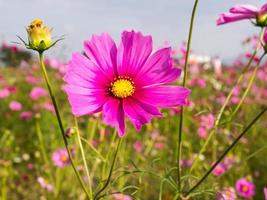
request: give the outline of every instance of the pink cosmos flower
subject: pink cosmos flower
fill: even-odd
[[[0,99],[3,99],[9,96],[10,95],[10,91],[6,88],[2,89],[0,89]]]
[[[237,198],[235,191],[233,187],[225,187],[224,189],[217,194],[217,200],[236,200]]]
[[[45,189],[49,192],[52,192],[54,188],[53,187],[53,186],[46,181],[43,177],[39,177],[38,176],[37,181],[40,185],[41,187]]]
[[[39,87],[35,87],[31,90],[30,95],[31,99],[36,100],[40,99],[39,98],[47,95],[47,91],[43,88]]]
[[[250,198],[254,196],[255,192],[255,185],[251,182],[245,179],[246,178],[243,178],[239,179],[236,183],[236,189],[239,196],[246,198]]]
[[[265,186],[264,191],[264,196],[265,198],[263,199],[267,200],[267,188]]]
[[[139,140],[137,140],[133,145],[134,149],[137,153],[141,153],[143,150],[143,143]]]
[[[212,175],[219,176],[225,173],[226,170],[223,164],[218,164],[212,172],[214,174]]]
[[[9,108],[13,111],[20,111],[22,108],[22,106],[20,102],[16,101],[11,101],[9,105]]]
[[[128,117],[131,122],[138,131],[143,125],[150,122],[153,117],[162,117],[159,108],[180,106],[186,104],[186,99],[190,92],[188,89],[173,85],[168,85],[176,80],[181,75],[181,70],[172,67],[171,48],[164,48],[152,53],[152,40],[151,36],[144,36],[139,32],[130,32],[124,31],[122,34],[121,43],[118,47],[107,33],[104,33],[99,36],[93,35],[92,39],[84,42],[85,55],[74,53],[67,69],[64,79],[67,83],[65,89],[74,115],[79,116],[101,112],[103,115],[103,121],[107,124],[113,126],[118,130],[119,136],[125,135],[125,118]]]
[[[113,194],[114,199],[117,200],[132,200],[132,198],[130,196],[122,194]]]
[[[25,121],[29,120],[33,117],[33,113],[30,111],[23,111],[25,112],[21,112],[20,115],[20,119]]]
[[[62,168],[69,164],[70,162],[67,150],[65,149],[59,149],[55,151],[54,151],[52,156],[52,160],[55,166],[57,166],[61,168]]]
[[[265,24],[266,24],[267,14],[267,4],[265,4],[259,9],[252,5],[237,5],[233,7],[229,10],[229,12],[221,14],[219,17],[219,19],[217,21],[217,25],[220,25],[233,22],[242,20],[247,19],[256,19],[256,21],[257,25],[262,26]]]
[[[198,128],[198,136],[202,139],[207,139],[208,135],[209,134],[207,129],[206,128],[201,126],[201,127]]]

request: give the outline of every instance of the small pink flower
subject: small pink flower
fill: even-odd
[[[25,112],[21,112],[20,115],[20,119],[26,121],[31,119],[33,115],[34,114],[30,111],[23,111]]]
[[[267,200],[267,187],[265,187],[264,190],[264,194],[265,200]]]
[[[114,200],[132,200],[132,198],[130,196],[122,194],[113,194]]]
[[[137,153],[141,153],[143,150],[143,145],[141,141],[139,140],[137,140],[133,145],[134,149]]]
[[[3,99],[9,96],[10,95],[10,91],[6,88],[2,89],[0,89],[0,99]]]
[[[52,160],[55,166],[57,166],[61,168],[62,168],[69,164],[70,162],[67,150],[65,149],[59,149],[55,151],[54,152],[52,156]]]
[[[250,198],[254,196],[255,192],[255,185],[251,182],[244,178],[239,179],[236,183],[236,188],[238,195],[244,198]]]
[[[223,164],[218,164],[212,172],[214,174],[212,175],[219,176],[225,173],[225,168]]]
[[[38,176],[37,181],[40,185],[41,187],[45,189],[49,192],[52,192],[53,190],[53,186],[46,181],[43,177],[39,177]]]
[[[198,136],[202,139],[207,139],[208,135],[208,132],[206,128],[204,127],[199,127],[198,130]]]
[[[213,127],[215,120],[215,118],[213,114],[210,114],[206,115],[202,115],[200,119],[201,121],[201,126],[207,128],[207,129],[211,129]]]
[[[39,87],[35,87],[31,90],[30,95],[31,99],[36,100],[37,100],[42,97],[47,95],[47,91],[43,88]]]
[[[20,102],[16,101],[11,101],[9,105],[9,108],[13,111],[20,111],[22,108],[22,106]]]
[[[233,187],[225,187],[224,189],[217,194],[217,200],[236,200],[237,198],[235,191]]]

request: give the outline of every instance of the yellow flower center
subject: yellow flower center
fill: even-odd
[[[248,186],[244,185],[241,187],[241,191],[243,192],[247,192],[249,190]]]
[[[120,75],[118,79],[115,79],[115,81],[111,83],[111,87],[110,90],[114,96],[118,97],[119,98],[126,98],[133,95],[134,91],[135,91],[135,87],[133,82],[130,78],[126,77],[120,77]]]
[[[63,154],[60,158],[62,162],[63,161],[64,162],[68,160],[68,157],[64,155]]]

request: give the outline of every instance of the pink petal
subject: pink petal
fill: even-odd
[[[133,97],[143,102],[145,102],[154,106],[161,107],[173,107],[177,106],[186,105],[186,99],[190,93],[190,90],[187,89],[182,87],[176,86],[156,86],[158,87],[153,87],[143,88],[139,90],[137,90]]]
[[[256,18],[256,16],[259,11],[257,7],[250,5],[237,5],[232,8],[230,10],[231,13],[241,14],[245,14],[254,15]]]
[[[64,80],[68,83],[90,88],[91,87],[95,88],[96,87],[105,87],[110,83],[109,78],[106,73],[102,71],[103,70],[94,64],[94,63],[84,56],[78,53],[73,53],[72,58],[67,67],[67,71],[65,77],[64,75]]]
[[[220,25],[233,22],[242,20],[247,19],[251,19],[255,18],[255,15],[253,14],[238,14],[228,13],[224,13],[223,15],[222,13],[217,21],[217,25]]]
[[[93,35],[91,40],[89,41],[85,41],[84,44],[84,49],[86,54],[93,63],[94,63],[101,68],[106,75],[112,80],[116,73],[117,66],[116,62],[117,58],[117,49],[116,45],[108,33],[103,33],[99,36],[95,35]]]
[[[140,70],[146,61],[152,50],[152,40],[151,36],[143,36],[142,33],[138,32],[137,33],[133,31],[129,32],[123,32],[122,35],[122,41],[118,49],[118,71],[119,75],[124,76],[129,76],[132,78],[134,77],[136,73]]]
[[[266,3],[261,7],[260,12],[261,13],[266,13],[267,11],[267,3]]]
[[[124,110],[127,116],[137,130],[140,130],[143,125],[150,122],[153,117],[157,116],[157,117],[161,116],[161,114],[157,108],[153,106],[136,100],[132,98],[128,98],[123,100],[123,104]]]
[[[181,70],[177,68],[173,68],[172,64],[171,53],[171,48],[163,48],[154,53],[153,55],[149,57],[147,61],[141,70],[134,79],[134,81],[137,85],[144,86],[157,84],[170,83],[174,81],[180,76],[181,72]]]
[[[106,124],[113,126],[118,130],[118,133],[120,137],[124,136],[125,132],[125,121],[124,112],[121,100],[113,98],[109,98],[105,104],[103,106],[103,119]]]

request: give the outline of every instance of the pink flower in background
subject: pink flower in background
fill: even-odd
[[[132,200],[132,198],[130,196],[122,194],[113,194],[114,200]]]
[[[217,194],[217,200],[237,200],[236,192],[235,191],[233,187],[225,187],[224,189]]]
[[[143,143],[139,140],[137,140],[133,145],[134,149],[137,153],[141,153],[143,150]]]
[[[267,200],[267,188],[265,187],[263,191],[264,191],[264,196],[265,198],[263,199]]]
[[[106,32],[99,36],[94,35],[90,41],[85,41],[84,48],[86,56],[77,53],[73,54],[72,58],[68,66],[64,79],[67,83],[65,89],[74,115],[79,116],[101,112],[103,115],[103,121],[107,124],[116,127],[120,136],[125,135],[125,118],[128,117],[131,122],[138,131],[143,125],[150,122],[153,117],[162,117],[159,108],[180,106],[186,104],[185,100],[191,91],[183,87],[167,85],[175,81],[181,75],[181,70],[172,67],[171,48],[163,48],[152,54],[152,40],[151,36],[144,36],[139,32],[130,32],[124,31],[122,34],[121,43],[118,48],[110,36]]]
[[[25,121],[29,120],[33,117],[33,113],[30,111],[23,111],[25,112],[21,112],[20,115],[20,119]]]
[[[10,95],[10,91],[6,88],[2,89],[0,89],[0,99],[3,99],[9,96]]]
[[[40,82],[40,80],[32,75],[30,74],[25,77],[27,78],[25,78],[27,83],[32,84],[36,84]]]
[[[214,174],[212,175],[219,176],[225,173],[226,169],[225,171],[225,168],[223,164],[218,164],[212,172]]]
[[[207,139],[208,135],[209,134],[207,129],[204,127],[199,127],[198,130],[198,136],[202,139]]]
[[[52,160],[55,166],[57,166],[61,168],[62,168],[69,164],[70,162],[67,150],[65,149],[59,149],[55,151],[54,151],[52,156]]]
[[[250,198],[254,196],[255,192],[255,185],[251,182],[245,179],[246,178],[243,178],[239,179],[236,183],[236,190],[239,196],[240,196],[244,198]]]
[[[221,14],[219,17],[219,19],[217,21],[217,25],[220,25],[233,22],[242,20],[247,19],[256,19],[257,23],[259,26],[263,26],[264,23],[266,23],[267,5],[267,4],[265,4],[259,9],[252,5],[237,5],[233,7],[229,10],[229,12]]]
[[[16,93],[17,89],[15,86],[9,86],[5,88],[8,89],[11,94],[14,93]]]
[[[11,101],[9,104],[9,108],[13,111],[20,111],[22,108],[22,106],[20,102],[16,101]]]
[[[43,88],[39,87],[35,87],[31,90],[30,95],[31,99],[36,100],[37,100],[42,97],[47,95],[47,91]]]
[[[41,187],[45,189],[49,192],[52,192],[53,190],[53,186],[46,181],[43,177],[39,177],[38,176],[37,181],[40,185]]]
[[[215,120],[215,118],[213,114],[209,114],[205,115],[201,115],[200,119],[201,121],[201,126],[207,128],[207,129],[211,129],[213,127]]]

